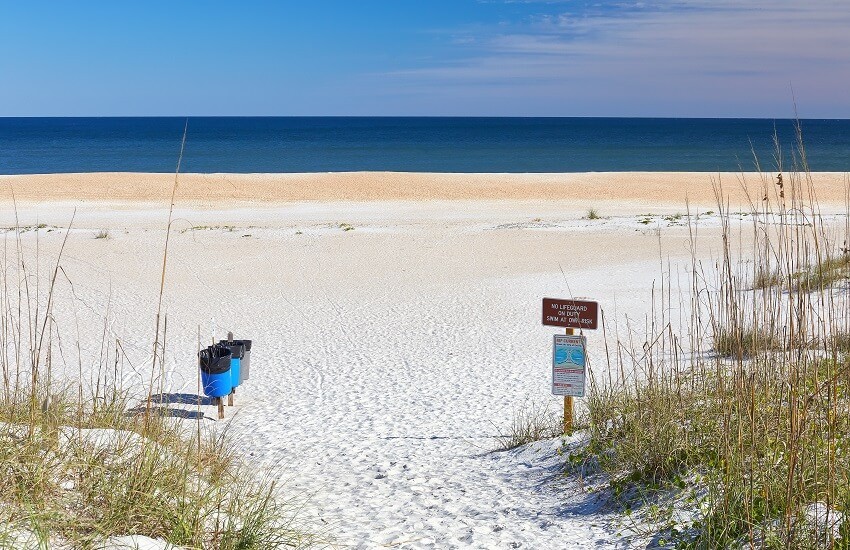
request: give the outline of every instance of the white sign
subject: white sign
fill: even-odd
[[[552,377],[552,394],[562,396],[584,397],[585,391],[586,363],[586,340],[584,336],[570,335],[554,335],[553,348]]]

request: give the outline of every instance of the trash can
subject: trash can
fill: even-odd
[[[234,340],[234,344],[240,344],[243,346],[244,352],[243,356],[240,362],[240,384],[249,379],[250,369],[250,360],[252,340]]]
[[[230,394],[232,390],[232,353],[229,347],[217,345],[208,347],[199,351],[199,363],[204,394],[212,398],[219,398]]]
[[[228,348],[231,352],[232,359],[231,364],[231,374],[232,388],[234,389],[239,386],[243,378],[241,374],[242,360],[245,353],[245,347],[242,341],[234,340],[221,340],[218,345]]]

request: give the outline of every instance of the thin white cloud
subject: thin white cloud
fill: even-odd
[[[561,100],[586,111],[577,114],[604,114],[600,109],[610,108],[609,114],[632,114],[630,105],[645,106],[655,103],[659,115],[666,104],[687,106],[691,113],[712,116],[747,115],[747,112],[726,112],[731,104],[756,116],[790,109],[790,82],[820,115],[844,108],[834,116],[850,116],[850,106],[842,106],[850,81],[850,8],[846,1],[815,0],[804,3],[787,0],[752,0],[748,2],[725,0],[683,0],[664,2],[601,3],[598,8],[578,9],[578,3],[562,2],[527,20],[466,34],[467,42],[457,45],[460,56],[455,60],[393,73],[391,82],[413,84],[432,89],[447,100],[489,86],[517,92],[513,98],[504,94],[505,101]]]

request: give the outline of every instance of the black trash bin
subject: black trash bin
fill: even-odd
[[[241,370],[242,366],[242,360],[244,355],[245,349],[244,345],[232,340],[221,340],[218,345],[228,348],[231,352],[232,356],[231,369],[231,377],[233,390],[234,389],[239,386],[242,380]]]
[[[232,389],[232,353],[229,347],[218,345],[199,350],[199,364],[204,394],[209,397],[218,398],[231,394]]]
[[[228,346],[231,350],[233,355],[234,361],[238,361],[238,365],[234,365],[234,374],[233,386],[236,387],[249,378],[250,370],[250,360],[252,340],[247,340],[229,339],[229,340],[220,340],[219,345]],[[232,333],[228,333],[228,338],[232,337]]]
[[[240,372],[240,383],[249,379],[250,369],[250,361],[252,340],[234,340],[235,343],[241,344],[244,348],[244,354],[241,361]]]

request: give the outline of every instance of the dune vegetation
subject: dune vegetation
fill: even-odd
[[[313,546],[318,540],[295,525],[296,506],[284,498],[275,478],[244,467],[230,442],[226,426],[202,424],[201,396],[196,396],[197,412],[175,416],[152,391],[165,359],[164,322],[149,360],[151,387],[131,391],[120,386],[127,358],[120,343],[104,330],[100,357],[79,358],[80,378],[74,382],[55,375],[55,366],[75,344],[61,341],[53,309],[62,293],[74,294],[71,284],[63,284],[62,251],[53,260],[48,278],[39,269],[38,247],[24,246],[21,237],[26,228],[5,232],[4,252],[0,261],[0,452],[0,548],[36,548],[59,547],[88,548],[123,547],[122,537],[147,537],[185,548],[258,549]],[[82,373],[96,373],[91,383]],[[69,226],[61,250],[71,235]]]
[[[763,175],[763,196],[752,197],[750,225],[733,228],[721,181],[714,179],[722,228],[716,260],[710,264],[693,259],[685,277],[667,271],[655,290],[645,338],[632,335],[608,346],[609,353],[586,400],[586,443],[566,453],[569,474],[596,477],[597,485],[629,519],[627,527],[657,544],[689,548],[746,547],[808,548],[842,548],[850,544],[850,522],[843,521],[850,506],[850,309],[847,217],[822,217],[800,139],[794,169]],[[696,250],[699,226],[691,223],[690,248]],[[680,329],[679,311],[687,311],[684,329]]]

